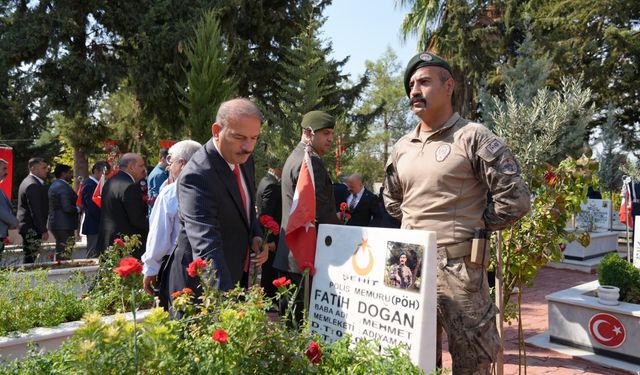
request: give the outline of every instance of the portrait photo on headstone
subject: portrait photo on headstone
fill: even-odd
[[[388,241],[385,268],[384,282],[386,286],[418,292],[420,288],[421,273],[424,251],[423,245],[405,243],[393,241]]]

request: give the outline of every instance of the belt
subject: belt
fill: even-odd
[[[445,249],[448,259],[452,259],[471,255],[471,241],[466,241],[460,243],[442,246],[438,247],[438,249]]]

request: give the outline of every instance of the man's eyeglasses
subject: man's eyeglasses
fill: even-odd
[[[182,160],[182,159],[174,157],[170,154],[165,158],[167,164],[173,164],[171,163],[176,162]]]

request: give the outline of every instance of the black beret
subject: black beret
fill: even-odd
[[[302,128],[304,129],[311,128],[314,132],[322,129],[335,127],[335,121],[334,117],[325,112],[321,111],[311,111],[304,115],[302,122]]]
[[[447,61],[440,57],[430,52],[423,52],[416,55],[411,59],[407,65],[404,75],[404,82],[405,90],[408,97],[410,92],[410,87],[409,85],[411,77],[416,70],[422,67],[431,66],[438,66],[446,69],[449,73],[453,75],[452,70],[450,66]]]

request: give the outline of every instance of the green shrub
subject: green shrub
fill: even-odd
[[[86,311],[85,306],[79,298],[77,289],[78,283],[82,283],[82,277],[78,276],[62,282],[47,282],[47,272],[43,270],[30,272],[8,271],[0,273],[0,337],[10,332],[17,331],[24,331],[34,327],[43,326],[55,326],[61,323],[80,319]]]
[[[640,303],[640,270],[625,260],[619,257],[617,253],[610,253],[603,259],[598,268],[598,278],[600,285],[608,285],[620,288],[620,300],[625,302],[636,303]]]
[[[55,326],[65,322],[80,320],[86,312],[94,312],[109,315],[119,312],[131,311],[133,305],[132,298],[135,293],[136,306],[146,308],[151,306],[152,298],[142,291],[142,275],[132,275],[135,279],[129,286],[113,271],[122,257],[128,256],[134,247],[140,244],[140,236],[125,236],[121,245],[115,244],[105,251],[99,261],[99,268],[97,277],[91,281],[90,290],[79,299],[79,289],[85,289],[89,282],[80,274],[62,282],[47,282],[47,270],[39,270],[30,272],[12,271],[0,271],[0,337],[12,332],[22,332],[35,327],[44,327]]]

